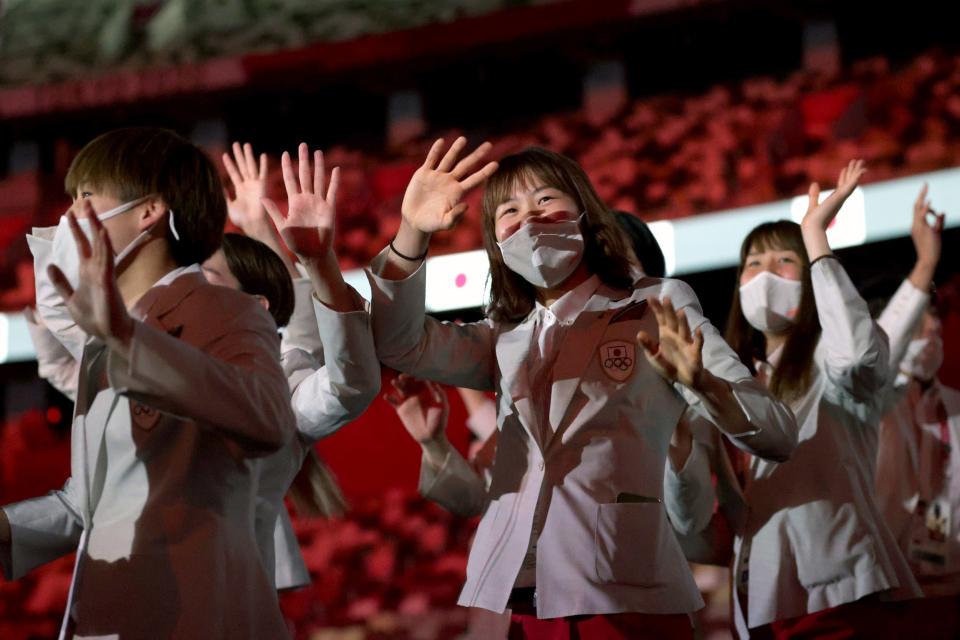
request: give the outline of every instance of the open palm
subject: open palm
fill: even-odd
[[[917,255],[918,261],[925,261],[929,264],[936,265],[939,261],[942,248],[942,240],[941,236],[945,220],[945,214],[936,212],[927,198],[928,186],[925,182],[914,204],[911,231],[911,235]],[[928,221],[929,216],[933,217],[932,222]]]
[[[79,276],[76,288],[72,286],[60,268],[53,264],[48,267],[49,277],[63,299],[72,318],[86,334],[105,340],[131,334],[133,321],[126,308],[117,285],[114,268],[114,252],[108,234],[94,212],[88,200],[78,200],[82,214],[90,220],[92,237],[88,238],[79,225],[73,209],[68,214],[70,229],[76,243],[79,256]]]
[[[659,340],[655,340],[644,331],[638,332],[637,341],[643,349],[648,361],[663,378],[670,382],[678,382],[690,388],[696,388],[698,379],[703,370],[702,358],[703,336],[699,329],[692,333],[684,311],[676,312],[669,298],[664,298],[662,303],[652,298],[647,301],[657,320]]]
[[[286,151],[280,160],[288,201],[286,216],[272,200],[263,197],[263,204],[288,247],[304,261],[319,260],[333,250],[335,231],[335,207],[339,178],[339,168],[333,168],[329,183],[325,188],[323,155],[321,151],[314,151],[311,165],[309,147],[303,142],[298,149],[299,157],[296,173],[289,155]]]
[[[415,172],[404,195],[401,209],[403,217],[413,228],[425,233],[431,233],[452,228],[466,211],[467,205],[462,201],[465,194],[495,172],[498,166],[495,162],[488,163],[478,170],[474,169],[493,146],[489,143],[482,144],[470,154],[458,161],[458,156],[466,145],[466,139],[462,137],[457,139],[441,158],[444,142],[441,138],[433,144],[423,165]]]
[[[250,226],[267,222],[266,213],[261,201],[266,194],[267,174],[268,168],[266,154],[260,154],[259,163],[255,159],[251,144],[247,143],[242,146],[237,142],[232,144],[233,158],[227,152],[222,155],[222,160],[233,187],[233,197],[227,196],[228,213],[231,221],[247,234]]]
[[[859,184],[859,181],[866,171],[864,160],[852,160],[841,170],[836,189],[823,202],[819,202],[820,188],[817,183],[812,183],[809,190],[809,198],[808,209],[802,221],[802,225],[826,230],[840,210],[843,204]]]
[[[444,437],[448,419],[449,407],[446,395],[438,385],[429,381],[422,381],[405,374],[399,374],[392,382],[393,392],[386,395],[387,402],[394,407],[403,425],[413,439],[421,444],[431,442]]]

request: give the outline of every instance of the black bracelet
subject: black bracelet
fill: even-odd
[[[398,251],[395,247],[392,239],[389,243],[389,247],[391,251],[401,258],[410,261],[414,262],[423,260],[427,255],[428,249],[423,252],[424,253],[417,257],[411,257],[404,254]]]
[[[822,255],[815,259],[810,263],[810,267],[812,268],[814,264],[815,264],[821,260],[826,259],[834,259],[839,261],[835,254],[831,253]]]

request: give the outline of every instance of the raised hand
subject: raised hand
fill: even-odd
[[[65,302],[67,308],[77,325],[87,334],[108,342],[128,345],[133,333],[133,320],[129,314],[117,286],[114,270],[115,255],[109,236],[88,200],[83,199],[78,202],[81,213],[90,220],[93,237],[88,239],[78,224],[75,212],[71,211],[67,214],[71,232],[75,240],[79,256],[79,279],[77,287],[73,288],[60,268],[53,264],[47,268],[51,281]]]
[[[927,198],[928,186],[925,182],[913,206],[913,216],[911,228],[911,235],[917,256],[915,265],[909,276],[910,281],[921,291],[928,290],[932,282],[942,251],[942,232],[945,220],[945,214],[936,212]],[[932,223],[928,216],[933,216]]]
[[[288,200],[288,210],[285,216],[273,201],[267,198],[262,199],[263,204],[288,247],[305,263],[321,261],[332,255],[335,232],[335,207],[339,178],[339,168],[334,168],[331,173],[329,184],[325,185],[324,161],[322,152],[318,150],[313,152],[313,162],[311,166],[309,147],[304,142],[299,145],[299,159],[296,173],[289,154],[285,151],[280,161]]]
[[[438,385],[432,382],[419,380],[406,374],[400,374],[392,380],[393,392],[386,394],[385,398],[394,408],[403,425],[412,438],[424,447],[434,443],[446,441],[445,433],[449,412],[449,405],[446,395]]]
[[[852,193],[859,183],[860,179],[866,171],[864,160],[852,160],[841,170],[836,189],[823,202],[819,202],[820,188],[817,183],[812,183],[809,190],[809,201],[808,208],[801,225],[808,226],[815,226],[825,231],[837,214],[845,201]]]
[[[704,370],[702,360],[703,337],[699,327],[695,332],[691,332],[684,310],[676,312],[669,298],[664,298],[662,303],[651,297],[647,301],[657,320],[659,335],[659,343],[643,330],[638,333],[637,340],[650,364],[668,382],[678,382],[692,389],[698,389]]]
[[[462,200],[465,194],[493,174],[498,166],[496,162],[490,162],[477,170],[478,165],[489,152],[492,145],[486,141],[471,153],[458,161],[458,157],[466,145],[466,139],[460,136],[443,155],[444,139],[438,139],[430,149],[424,163],[415,173],[406,190],[401,209],[404,221],[416,230],[427,234],[452,228],[466,212],[467,206]]]
[[[935,266],[941,257],[942,243],[941,233],[943,229],[945,220],[945,214],[936,212],[932,207],[930,202],[926,199],[928,188],[927,184],[924,184],[913,207],[913,218],[911,228],[911,236],[916,250],[918,262],[924,262]],[[932,224],[927,216],[933,216]]]
[[[841,170],[836,189],[824,201],[820,202],[820,186],[816,183],[812,183],[809,189],[809,200],[808,209],[801,223],[801,228],[809,260],[812,261],[831,252],[826,236],[826,230],[839,212],[843,204],[856,188],[860,179],[866,171],[864,160],[852,160]]]
[[[268,163],[266,154],[260,154],[258,164],[250,144],[246,143],[241,147],[240,143],[234,142],[232,146],[233,157],[228,153],[223,153],[222,160],[233,187],[233,199],[228,194],[227,199],[229,219],[247,235],[255,237],[265,226],[270,224],[266,211],[261,201],[266,195]]]

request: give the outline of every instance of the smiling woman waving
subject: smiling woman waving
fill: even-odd
[[[398,235],[371,264],[372,316],[378,355],[385,364],[416,376],[458,386],[497,392],[499,441],[489,487],[450,447],[425,453],[421,474],[421,492],[460,513],[484,513],[470,555],[460,605],[513,612],[514,635],[533,638],[556,633],[581,637],[692,637],[688,614],[703,605],[662,504],[664,470],[671,437],[679,421],[709,420],[745,450],[775,459],[786,459],[797,440],[792,414],[757,382],[702,314],[694,293],[683,282],[645,277],[628,258],[627,240],[581,168],[572,159],[535,147],[477,169],[490,147],[485,144],[460,160],[466,141],[461,137],[444,153],[443,141],[436,142],[406,190]],[[451,229],[466,212],[463,194],[489,177],[483,198],[482,227],[491,270],[491,297],[485,321],[461,325],[437,322],[424,314],[425,272],[423,265],[431,233]]]

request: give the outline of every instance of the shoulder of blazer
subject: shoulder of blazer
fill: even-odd
[[[635,294],[645,299],[655,295],[660,300],[666,297],[670,298],[675,308],[680,308],[690,304],[699,304],[698,298],[692,287],[685,281],[673,278],[660,278],[644,277],[635,283]]]
[[[659,290],[662,280],[646,276],[642,276],[633,283],[632,289],[628,290],[605,287],[601,289],[601,293],[609,299],[608,308],[612,313],[610,324],[632,320],[639,320],[646,311],[648,298]]]
[[[210,335],[237,330],[239,324],[249,331],[264,331],[275,335],[277,330],[272,317],[251,295],[230,288],[211,284],[198,274],[199,282],[192,273],[179,278],[159,293],[159,297],[148,312],[145,321],[151,321],[163,327],[171,334],[175,331],[179,334],[185,324],[201,323]]]

